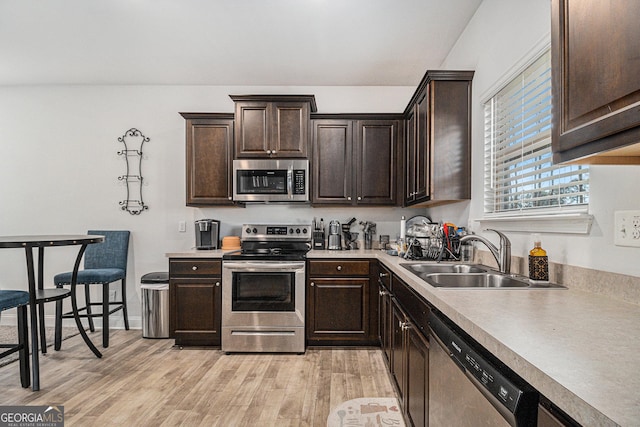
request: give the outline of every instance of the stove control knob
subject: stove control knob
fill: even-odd
[[[302,231],[303,234],[307,234],[307,229],[305,228],[303,228]]]
[[[252,230],[253,233],[256,234],[258,233],[257,227],[256,229],[255,226]]]
[[[296,231],[297,234],[300,234],[301,231],[300,228],[297,228]]]
[[[293,228],[290,228],[289,230],[289,234],[293,234],[294,232]]]
[[[248,228],[245,230],[247,234],[250,234],[251,232],[251,228]]]

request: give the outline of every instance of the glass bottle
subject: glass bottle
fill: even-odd
[[[530,250],[529,255],[529,277],[532,282],[537,283],[549,283],[548,260],[547,253],[541,246],[541,239],[539,234],[533,235],[534,245],[533,249]]]

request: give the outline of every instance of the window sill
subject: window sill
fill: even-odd
[[[515,217],[498,217],[477,219],[476,221],[480,223],[482,229],[493,228],[503,231],[524,232],[554,233],[565,234],[589,234],[593,220],[593,216],[585,213],[567,213],[565,214],[521,216]]]

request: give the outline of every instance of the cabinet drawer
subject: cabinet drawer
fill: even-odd
[[[309,276],[327,276],[336,277],[359,276],[369,276],[369,261],[365,260],[326,260],[318,261],[314,260],[309,262]]]
[[[170,277],[201,276],[221,276],[221,261],[217,260],[195,259],[170,259],[169,264],[169,273]]]

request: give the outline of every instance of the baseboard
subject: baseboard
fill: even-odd
[[[0,325],[5,326],[17,326],[17,315],[14,313],[3,312],[0,318]],[[130,329],[142,329],[142,320],[140,316],[129,316],[129,321]],[[122,317],[118,318],[110,318],[110,323],[109,325],[110,329],[125,329]],[[45,315],[45,326],[51,327],[55,327],[55,315]],[[73,319],[63,319],[63,327],[74,327],[75,323]],[[102,324],[101,320],[96,318],[94,321],[95,326],[100,329],[102,328]],[[85,319],[82,319],[83,324],[87,324]]]

